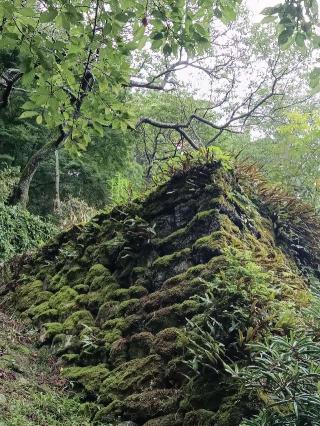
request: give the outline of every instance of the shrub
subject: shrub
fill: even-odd
[[[7,167],[7,166],[1,170],[0,171],[0,202],[6,202],[6,201],[10,194],[14,186],[18,181],[19,175],[19,168],[17,167]]]
[[[96,215],[98,211],[93,207],[89,206],[85,201],[75,197],[70,196],[68,199],[64,200],[61,204],[61,211],[59,215],[60,217],[59,226],[63,229],[68,228],[76,224],[81,222],[85,222],[89,221],[92,217]]]
[[[27,211],[23,210],[18,207],[6,206],[2,203],[0,203],[0,261],[8,260],[16,254],[25,252],[38,246],[52,236],[55,231],[55,227],[51,224],[32,214]]]
[[[257,392],[265,406],[257,416],[251,420],[244,421],[240,426],[281,425],[293,426],[298,425],[319,425],[320,399],[318,387],[320,376],[320,345],[309,336],[304,335],[298,336],[292,333],[285,337],[273,336],[267,342],[249,345],[253,353],[252,358],[253,364],[240,371],[239,376],[243,381],[246,387]]]

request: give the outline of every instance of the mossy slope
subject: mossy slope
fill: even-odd
[[[65,390],[68,385],[67,381],[60,376],[58,361],[51,356],[47,347],[37,348],[35,344],[37,340],[37,333],[33,330],[27,329],[19,322],[0,310],[0,426],[55,426],[62,425],[75,426],[80,424],[84,426],[90,426],[90,416],[85,414],[85,406],[71,397],[69,393]]]
[[[96,401],[99,407],[93,421],[117,422],[118,418],[146,426],[185,425],[238,425],[242,416],[254,411],[254,405],[217,366],[217,371],[207,374],[205,382],[188,380],[190,360],[190,327],[204,327],[208,318],[214,318],[223,327],[219,337],[227,349],[228,359],[245,359],[244,341],[258,339],[271,332],[284,333],[300,321],[299,310],[308,303],[309,295],[306,282],[293,258],[286,255],[275,235],[272,216],[258,208],[241,188],[232,172],[225,171],[218,161],[193,167],[186,172],[178,173],[141,202],[101,214],[85,225],[76,227],[60,235],[30,259],[13,262],[2,273],[4,278],[0,289],[5,304],[19,310],[23,318],[41,329],[40,343],[49,345],[65,365],[62,374],[72,380],[87,399]],[[210,292],[210,310],[207,302]]]

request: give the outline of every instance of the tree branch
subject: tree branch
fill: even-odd
[[[11,68],[3,72],[3,73],[0,78],[0,86],[2,86],[3,90],[3,91],[0,96],[0,109],[6,108],[9,102],[9,99],[12,91],[16,82],[20,79],[23,74],[20,70]]]

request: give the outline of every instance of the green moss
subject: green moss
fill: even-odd
[[[128,343],[128,355],[130,359],[141,358],[145,357],[149,355],[153,352],[153,347],[154,337],[152,333],[148,332],[142,332],[133,335],[130,339]]]
[[[79,284],[75,286],[74,285],[74,289],[78,292],[76,293],[83,294],[87,294],[89,291],[89,286],[84,284]]]
[[[29,316],[33,317],[37,317],[44,312],[49,310],[50,309],[49,302],[46,301],[37,305],[33,305],[26,311]]]
[[[59,356],[63,355],[65,353],[79,353],[81,349],[82,346],[80,341],[78,337],[76,336],[68,335],[62,333],[58,334],[57,334],[53,337],[52,342],[53,353]]]
[[[140,304],[140,300],[136,298],[137,299],[134,299],[126,300],[120,303],[118,307],[118,311],[120,315],[124,315],[130,313],[131,313],[136,309],[134,308],[138,308]]]
[[[221,426],[225,426],[236,425],[240,424],[242,419],[249,415],[253,413],[256,408],[252,402],[247,392],[241,391],[231,396],[225,397],[220,405],[219,409],[215,415],[214,420],[217,425]]]
[[[33,322],[41,324],[45,322],[52,322],[56,320],[57,320],[59,315],[58,310],[50,308],[49,302],[47,301],[35,306],[33,306],[25,312],[32,318]]]
[[[172,358],[173,356],[177,356],[180,347],[182,347],[181,340],[181,330],[175,327],[170,327],[172,328],[167,328],[163,330],[156,334],[155,338],[153,343],[155,352],[165,358]]]
[[[141,298],[147,295],[148,293],[148,292],[145,287],[144,287],[141,285],[137,285],[129,287],[128,292],[129,290],[129,298]]]
[[[69,364],[73,364],[79,361],[79,354],[67,353],[69,354],[63,354],[61,357],[61,359],[64,363]]]
[[[40,280],[36,280],[26,284],[22,285],[17,291],[16,296],[16,308],[21,311],[27,310],[31,306],[34,304],[37,299],[39,295],[39,294],[43,292],[43,282]]]
[[[109,402],[120,397],[127,396],[133,393],[138,392],[144,388],[156,384],[157,381],[161,380],[163,366],[160,360],[160,358],[154,355],[143,358],[135,359],[122,364],[107,375],[100,389],[103,401]]]
[[[182,260],[183,259],[189,254],[190,254],[190,250],[191,249],[187,248],[177,252],[176,252],[172,254],[160,257],[159,257],[154,261],[152,266],[157,269],[162,268],[166,268],[175,263]]]
[[[162,329],[174,327],[184,324],[186,320],[186,318],[190,318],[194,315],[198,313],[201,308],[201,304],[196,300],[187,300],[180,304],[174,304],[170,306],[163,308],[149,314],[147,318],[148,318],[146,325],[147,330],[154,332],[158,332]]]
[[[70,308],[72,308],[75,304],[75,300],[78,295],[78,293],[73,289],[69,287],[65,286],[64,286],[56,293],[49,299],[49,306],[54,309],[56,309],[61,313],[66,313],[70,312]]]
[[[118,303],[114,301],[108,301],[101,305],[98,312],[96,319],[97,324],[101,325],[106,321],[115,317],[117,317],[118,309]]]
[[[40,340],[43,342],[51,341],[55,335],[61,334],[63,330],[63,326],[61,323],[57,322],[52,322],[54,323],[47,323],[43,324]]]
[[[93,255],[97,260],[99,262],[104,265],[108,267],[112,264],[112,259],[116,258],[123,245],[125,241],[122,236],[123,235],[118,234],[117,236],[112,239],[105,241],[97,246],[95,247]]]
[[[201,409],[189,412],[185,415],[183,425],[186,426],[211,426],[215,424],[219,425],[220,426],[220,423],[216,423],[214,422],[215,418],[215,413],[213,412],[202,409]],[[231,426],[232,422],[228,425]],[[238,423],[232,423],[235,425]]]
[[[68,268],[68,269],[65,274],[66,280],[68,284],[73,286],[74,284],[79,282],[79,280],[83,279],[84,272],[82,268],[78,265],[76,265],[71,268]]]
[[[100,264],[94,264],[89,270],[86,276],[86,282],[87,280],[90,284],[92,281],[95,277],[104,275],[108,270],[104,265]]]
[[[38,305],[49,300],[53,293],[49,291],[42,291],[38,293],[37,292],[37,296],[34,304]]]
[[[194,243],[193,248],[195,250],[203,249],[207,249],[213,256],[217,256],[222,254],[224,249],[229,247],[242,248],[243,244],[240,239],[236,237],[233,233],[226,232],[225,230],[221,230],[215,232],[208,236],[203,237],[199,239]]]
[[[47,309],[49,310],[45,310],[36,315],[34,315],[33,320],[35,322],[41,324],[45,322],[55,321],[57,320],[59,316],[59,312],[55,309]]]
[[[63,286],[67,285],[67,282],[65,274],[61,271],[59,272],[53,276],[49,283],[49,286],[50,290],[55,291],[56,291],[60,290]]]
[[[105,348],[108,350],[110,350],[113,343],[119,339],[122,335],[122,333],[120,329],[115,328],[110,331],[109,331],[104,334]]]
[[[88,292],[87,294],[83,294],[79,295],[76,299],[76,302],[79,307],[87,309],[95,315],[97,314],[101,306],[102,306],[106,299],[106,297],[103,291],[96,291],[92,292]]]
[[[199,425],[216,424],[222,426],[239,424],[241,416],[247,409],[247,401],[239,391],[227,386],[227,380],[220,370],[217,377],[204,366],[188,388],[184,387],[190,372],[187,362],[195,357],[196,349],[190,342],[205,346],[198,361],[204,363],[208,339],[197,338],[208,331],[208,319],[212,318],[218,322],[216,339],[226,346],[226,352],[232,361],[248,360],[243,341],[258,340],[271,333],[284,333],[303,325],[300,309],[309,305],[308,291],[297,267],[275,244],[272,223],[268,217],[263,218],[244,194],[238,194],[232,177],[223,172],[211,174],[212,169],[198,166],[198,170],[192,169],[191,178],[195,184],[190,192],[188,172],[180,173],[140,205],[140,215],[144,218],[143,227],[147,222],[153,225],[160,238],[152,238],[146,247],[133,233],[130,224],[138,221],[127,206],[99,215],[88,227],[63,234],[24,271],[25,276],[19,276],[13,291],[15,300],[25,316],[40,325],[44,323],[41,340],[48,343],[52,342],[51,349],[66,365],[66,377],[86,390],[81,394],[93,401],[97,396],[103,405],[112,402],[96,415],[106,423],[116,423],[118,418],[127,419],[146,426]],[[124,256],[128,247],[134,252],[132,257]],[[195,326],[194,335],[190,330],[189,318]],[[34,280],[33,273],[40,279]]]
[[[197,213],[190,224],[196,222],[200,221],[208,217],[212,217],[216,216],[217,213],[215,209],[211,209],[209,210],[204,210]],[[214,199],[217,200],[217,204],[220,205],[220,201],[224,200],[222,196],[221,198]]]
[[[142,286],[140,285],[136,285],[128,288],[129,289],[123,288],[117,289],[111,293],[110,292],[109,298],[114,300],[123,301],[128,299],[139,298],[140,298],[148,294],[147,290]]]
[[[62,370],[62,376],[73,382],[79,383],[88,393],[93,394],[98,392],[102,381],[108,375],[108,371],[104,364],[98,364],[100,365],[81,367],[67,367]]]
[[[186,226],[185,228],[181,228],[173,232],[167,236],[161,239],[159,239],[154,243],[158,246],[165,247],[167,246],[178,239],[179,239],[186,234],[187,230]]]
[[[119,318],[115,318],[110,320],[105,321],[102,328],[106,330],[110,330],[114,328],[120,329],[120,330],[124,328],[126,324],[126,320],[124,318],[120,317]]]
[[[84,327],[85,327],[85,325],[89,326],[93,326],[94,324],[94,320],[91,313],[85,310],[81,310],[73,313],[64,321],[63,326],[63,330],[68,334],[79,334]]]
[[[150,420],[145,423],[144,422],[144,426],[180,426],[185,424],[183,422],[183,418],[182,414],[175,413],[173,414],[169,414],[165,416],[158,417]]]
[[[121,409],[127,416],[133,420],[146,419],[151,419],[157,417],[161,417],[168,413],[177,413],[178,407],[179,392],[173,389],[151,389],[143,392],[133,393],[123,401]]]
[[[94,424],[109,424],[107,425],[114,423],[121,413],[121,401],[117,400],[114,400],[109,404],[105,407],[99,407],[99,409],[95,415],[93,420]]]
[[[101,264],[96,264],[91,267],[86,276],[85,280],[85,284],[89,285],[90,289],[90,291],[94,291],[98,290],[103,287],[113,285],[115,284],[115,281],[109,270],[103,265]]]

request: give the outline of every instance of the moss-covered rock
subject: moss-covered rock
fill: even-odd
[[[43,282],[40,280],[35,280],[26,284],[18,289],[16,295],[15,294],[16,308],[21,311],[30,309],[30,307],[34,305],[35,301],[39,299],[39,294],[43,292]]]
[[[101,398],[106,402],[110,402],[123,396],[128,396],[134,393],[141,391],[146,387],[152,389],[161,383],[164,372],[160,357],[153,355],[147,356],[149,357],[135,359],[122,364],[107,375],[100,389]]]
[[[63,326],[63,331],[68,334],[80,334],[81,330],[86,326],[92,326],[94,325],[94,321],[93,317],[91,313],[85,310],[80,310],[82,311],[77,311],[72,314],[64,321]]]
[[[49,299],[49,304],[50,308],[55,309],[57,309],[59,313],[63,316],[67,316],[74,307],[75,305],[75,301],[78,294],[74,289],[67,286],[64,286]]]
[[[142,200],[97,215],[89,224],[73,228],[63,233],[24,263],[8,265],[0,286],[0,296],[26,319],[41,329],[40,343],[50,345],[50,350],[61,358],[62,372],[94,407],[95,420],[112,424],[129,420],[145,426],[239,425],[241,418],[255,412],[257,401],[251,400],[223,370],[222,363],[216,363],[213,370],[206,367],[205,351],[201,374],[196,375],[191,367],[197,350],[213,340],[223,348],[226,362],[247,362],[246,342],[261,340],[272,333],[285,334],[304,324],[303,309],[309,306],[311,297],[301,264],[316,272],[318,264],[310,254],[310,233],[306,239],[301,233],[290,243],[289,232],[283,239],[274,225],[274,213],[252,193],[253,189],[239,183],[233,171],[227,171],[216,161],[188,165]],[[308,255],[298,260],[299,245],[308,246]],[[260,195],[265,200],[267,190]]]
[[[45,323],[42,328],[42,332],[40,338],[42,342],[46,342],[51,341],[57,335],[62,333],[63,329],[63,325],[59,322],[54,322],[52,323]]]
[[[183,426],[206,426],[223,425],[218,421],[217,423],[215,420],[215,413],[213,412],[202,409],[198,410],[192,411],[186,414],[184,419]],[[229,423],[230,426],[233,424]]]
[[[99,391],[101,383],[108,373],[108,371],[103,363],[95,366],[77,367],[67,367],[62,370],[62,375],[71,381],[76,383],[80,383],[88,393],[93,394]]]

